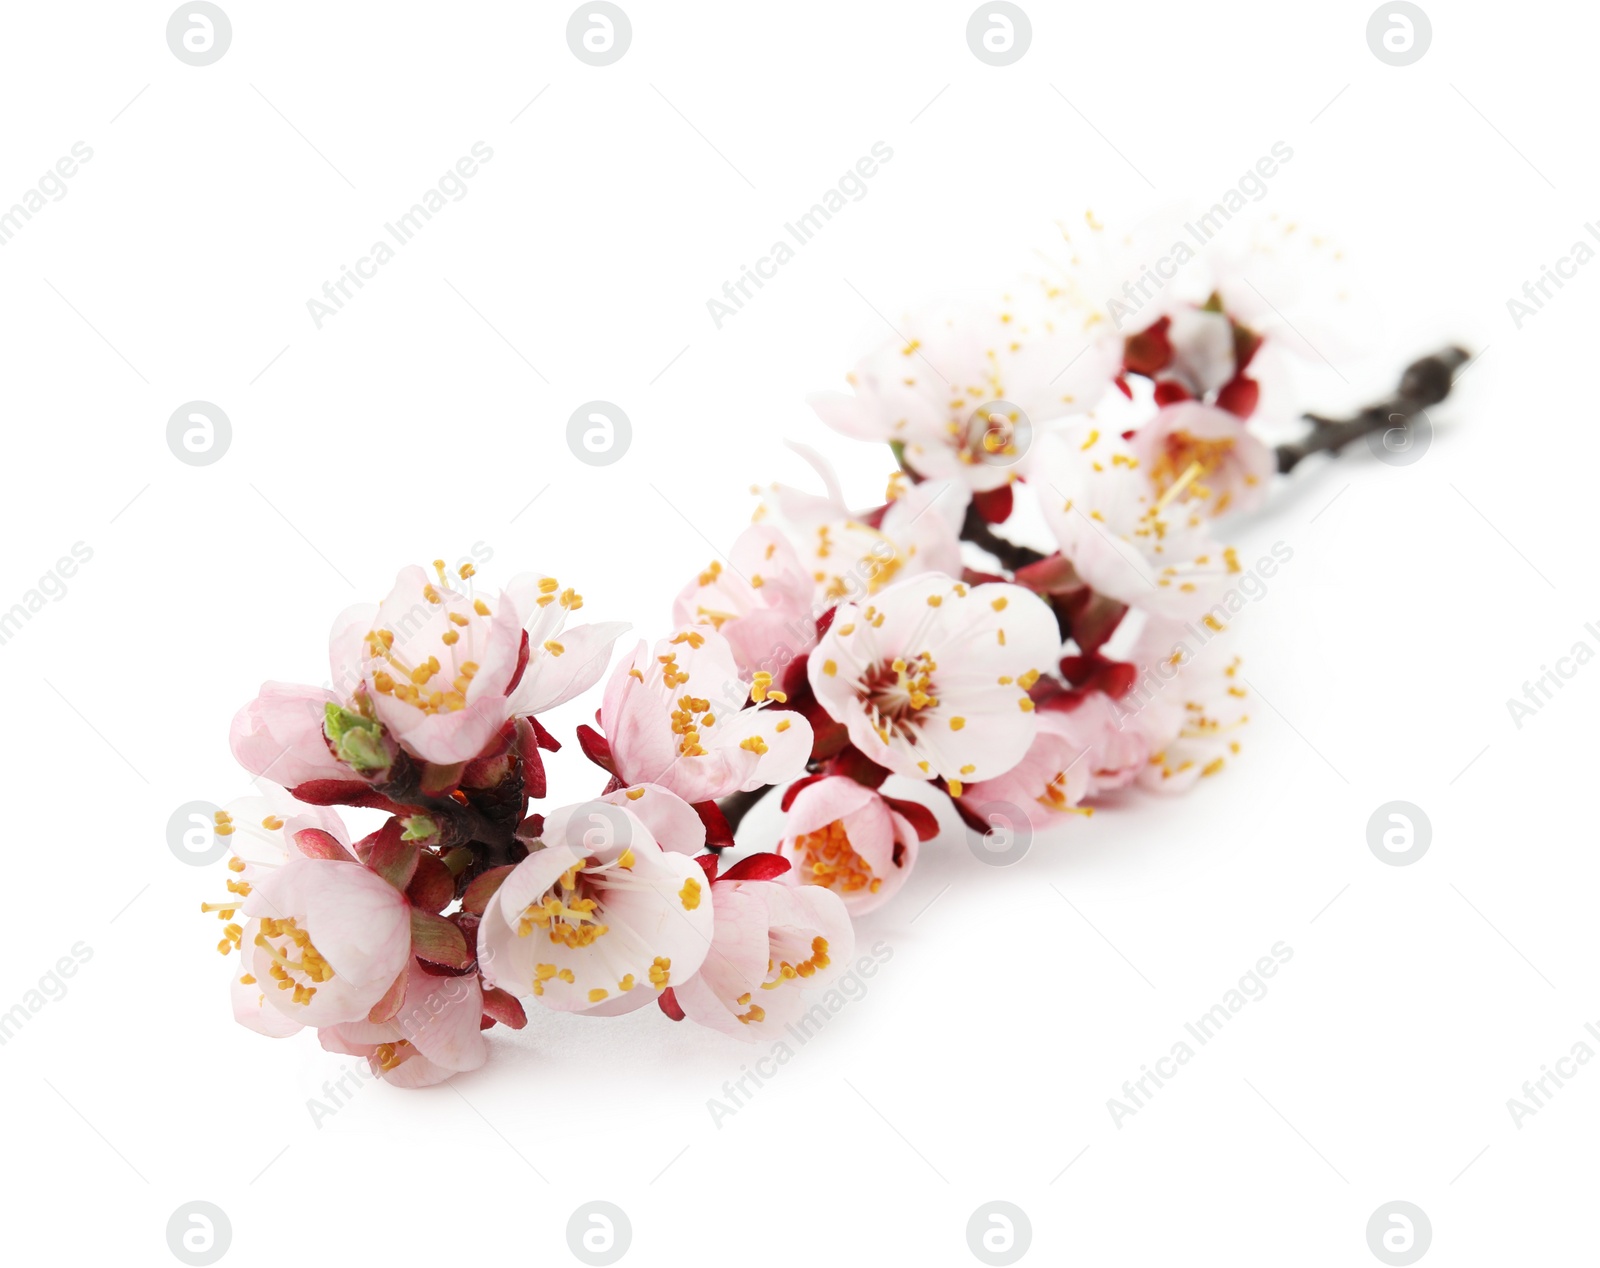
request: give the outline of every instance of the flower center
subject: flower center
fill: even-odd
[[[852,846],[842,821],[836,820],[823,828],[797,837],[794,846],[800,871],[809,871],[812,882],[849,894],[864,890],[877,894],[883,879],[874,876],[870,867]]]
[[[254,941],[256,946],[265,950],[273,961],[268,975],[276,981],[279,990],[293,990],[292,1003],[309,1004],[316,993],[317,985],[332,980],[335,976],[334,970],[317,949],[307,932],[300,928],[293,917],[278,919],[263,917]]]
[[[974,411],[959,434],[963,443],[959,451],[960,461],[970,465],[991,464],[1008,465],[1020,455],[1019,439],[1026,428],[1020,410],[1007,402],[996,401],[981,406]]]
[[[924,651],[907,660],[903,658],[882,661],[868,669],[861,678],[856,690],[857,697],[866,709],[883,741],[887,743],[892,732],[910,742],[915,743],[915,730],[927,721],[922,712],[939,704],[933,677],[938,668],[930,653]]]
[[[601,923],[598,915],[599,901],[592,895],[594,887],[583,865],[574,865],[539,899],[525,908],[518,921],[518,936],[530,936],[536,928],[544,931],[551,942],[573,949],[588,946],[609,932],[609,927]]]
[[[1151,478],[1164,501],[1175,486],[1180,490],[1170,496],[1182,496],[1184,487],[1199,500],[1207,500],[1213,491],[1202,482],[1224,465],[1235,447],[1232,439],[1202,439],[1178,430],[1165,437],[1162,449],[1152,467]],[[1225,493],[1215,510],[1220,513],[1229,497]]]

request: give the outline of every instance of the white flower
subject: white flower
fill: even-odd
[[[630,1011],[651,1001],[665,988],[696,973],[712,941],[713,911],[701,866],[687,854],[663,847],[645,819],[628,808],[632,790],[615,800],[596,800],[556,810],[546,818],[541,835],[542,845],[515,866],[489,901],[479,927],[479,961],[487,983],[561,1011],[611,1013]]]
[[[1210,536],[1210,518],[1199,501],[1183,497],[1201,469],[1196,463],[1160,491],[1134,448],[1120,437],[1082,422],[1044,439],[1039,445],[1028,477],[1037,490],[1045,519],[1064,556],[1095,591],[1162,616],[1183,620],[1197,617],[1213,604],[1231,575],[1241,570],[1233,549],[1219,545]]]
[[[770,679],[745,680],[726,640],[708,627],[688,627],[650,649],[643,641],[616,669],[607,685],[600,715],[617,776],[626,783],[658,783],[689,802],[699,802],[784,781],[802,774],[811,751],[812,733],[809,724],[795,712],[743,707],[753,695],[758,706],[767,698]]]
[[[1060,636],[1052,610],[1032,592],[1011,584],[969,585],[931,574],[889,587],[869,603],[841,603],[830,627],[808,660],[808,678],[821,705],[846,728],[857,749],[892,772],[914,778],[942,778],[957,796],[963,781],[991,779],[1017,763],[1028,750],[1036,729],[1029,689],[1060,652]]]
[[[900,471],[890,478],[885,505],[869,510],[852,510],[846,503],[833,470],[822,457],[800,446],[792,446],[811,462],[823,480],[826,492],[821,496],[776,483],[766,490],[755,517],[757,524],[774,528],[792,545],[811,581],[814,612],[819,614],[843,600],[873,595],[895,582],[931,571],[958,576],[962,568],[960,530],[972,493],[961,481],[937,479],[911,484]]]
[[[772,868],[786,866],[769,855],[758,855],[737,865],[709,885],[716,923],[713,946],[695,977],[672,989],[679,1008],[689,1019],[738,1038],[752,1041],[779,1033],[805,1009],[803,991],[828,985],[848,964],[854,948],[853,930],[843,901],[833,892],[816,885],[798,885],[791,869],[765,880]]]
[[[1217,774],[1240,749],[1239,732],[1249,720],[1249,692],[1239,672],[1240,659],[1233,649],[1233,635],[1209,616],[1199,623],[1209,637],[1203,643],[1197,627],[1152,621],[1140,634],[1133,658],[1143,667],[1135,686],[1119,704],[1124,713],[1123,727],[1142,735],[1151,753],[1137,780],[1141,787],[1164,792],[1184,792],[1200,779]]]
[[[926,311],[908,316],[896,328],[901,335],[862,360],[848,377],[855,395],[819,394],[810,401],[826,423],[852,438],[901,443],[905,463],[926,479],[957,479],[976,492],[1009,485],[1020,473],[1016,462],[1026,452],[1032,431],[1053,420],[1091,408],[1110,384],[1114,363],[1104,345],[1091,345],[1050,317],[1029,312],[1035,306],[1008,295],[988,310]]]

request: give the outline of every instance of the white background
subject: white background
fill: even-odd
[[[566,5],[226,3],[234,41],[214,66],[188,67],[167,49],[165,4],[8,5],[0,70],[0,205],[9,205],[81,140],[95,156],[0,252],[0,380],[8,453],[0,608],[11,606],[80,540],[94,558],[6,644],[6,906],[0,1011],[81,941],[93,958],[2,1050],[8,1256],[24,1262],[91,1252],[167,1264],[166,1219],[189,1199],[216,1202],[233,1225],[228,1263],[504,1256],[567,1263],[566,1219],[596,1197],[622,1206],[634,1227],[629,1263],[968,1262],[967,1217],[996,1197],[1029,1213],[1035,1263],[1374,1264],[1363,1230],[1380,1203],[1403,1198],[1428,1212],[1436,1263],[1575,1262],[1588,1231],[1600,1070],[1590,1065],[1518,1130],[1505,1104],[1600,1019],[1593,951],[1592,715],[1600,668],[1586,668],[1518,730],[1505,704],[1600,618],[1592,574],[1594,264],[1518,331],[1504,302],[1579,239],[1600,208],[1591,154],[1593,14],[1571,6],[1428,4],[1434,44],[1417,65],[1391,68],[1367,48],[1368,4],[1031,4],[1032,49],[1011,68],[982,65],[964,42],[970,4],[631,4],[633,46],[613,67],[582,65],[565,43]],[[349,1064],[306,1037],[271,1043],[231,1023],[214,923],[196,912],[224,875],[176,861],[165,840],[174,807],[247,791],[226,747],[228,719],[263,679],[321,681],[327,625],[343,605],[382,594],[402,564],[489,547],[488,584],[537,567],[584,592],[587,616],[663,631],[671,594],[746,522],[751,482],[810,478],[782,441],[799,438],[834,457],[857,504],[880,496],[887,455],[829,434],[804,405],[926,294],[1007,284],[1060,244],[1055,221],[1138,217],[1171,200],[1213,201],[1278,140],[1295,152],[1257,207],[1337,239],[1356,279],[1340,355],[1303,361],[1302,402],[1328,410],[1381,395],[1409,359],[1453,339],[1480,353],[1416,465],[1385,467],[1365,451],[1302,469],[1237,537],[1248,559],[1282,540],[1295,557],[1238,625],[1257,706],[1240,762],[1183,800],[1129,797],[1002,869],[980,866],[953,830],[860,938],[893,948],[869,989],[720,1127],[706,1106],[753,1050],[649,1012],[614,1021],[536,1015],[520,1035],[495,1029],[487,1068],[425,1093],[370,1086],[317,1127],[306,1101]],[[879,140],[895,157],[778,278],[718,331],[704,304]],[[1120,1128],[1105,1105],[1280,939],[1295,953],[1261,998]],[[480,140],[495,154],[452,204],[319,331],[305,304]],[[564,443],[567,415],[595,397],[628,411],[634,446],[615,467],[581,466]],[[1386,867],[1366,847],[1368,816],[1394,798],[1426,810],[1434,844],[1417,865]],[[184,466],[166,448],[167,417],[195,398],[226,410],[234,438],[215,466]],[[552,805],[592,793],[600,778],[571,745],[552,761]],[[567,737],[594,699],[546,719]]]

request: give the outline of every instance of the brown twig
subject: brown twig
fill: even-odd
[[[727,820],[730,830],[736,832],[742,820],[751,808],[776,786],[768,785],[753,790],[736,792],[719,800],[718,805]]]
[[[1322,451],[1336,456],[1344,447],[1370,434],[1407,426],[1428,407],[1446,399],[1453,385],[1456,372],[1470,360],[1469,353],[1458,347],[1450,347],[1413,363],[1406,369],[1396,392],[1387,399],[1366,407],[1350,418],[1336,419],[1310,414],[1303,416],[1313,424],[1312,432],[1301,441],[1276,447],[1278,472],[1286,474],[1305,458]]]
[[[975,502],[969,502],[960,534],[961,538],[976,545],[994,557],[1002,567],[1012,572],[1045,558],[1046,554],[1032,548],[1012,542],[995,533],[979,512]]]

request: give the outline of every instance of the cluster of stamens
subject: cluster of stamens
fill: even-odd
[[[253,943],[268,953],[273,963],[267,972],[280,990],[293,990],[292,1003],[309,1005],[317,990],[316,985],[306,985],[295,979],[297,974],[316,984],[326,983],[336,977],[333,968],[320,953],[305,930],[301,929],[293,917],[279,919],[263,917]],[[291,958],[291,947],[299,954],[299,960]],[[282,945],[274,945],[272,939],[282,939]]]
[[[1184,432],[1174,432],[1165,437],[1164,444],[1151,469],[1150,476],[1158,491],[1164,495],[1181,481],[1188,486],[1188,492],[1201,501],[1209,499],[1214,491],[1202,482],[1219,469],[1234,450],[1234,441],[1226,438],[1210,440],[1196,437]],[[1222,514],[1232,497],[1225,492],[1211,509],[1213,514]]]
[[[538,901],[528,905],[518,919],[518,936],[530,936],[536,928],[545,931],[550,941],[571,949],[586,947],[609,932],[609,926],[601,923],[597,915],[598,901],[583,894],[579,885],[579,877],[588,864],[577,864],[567,870],[553,887]]]
[[[225,921],[224,935],[217,945],[218,954],[228,955],[242,944],[242,927],[232,920],[243,898],[251,893],[252,887],[246,880],[229,878],[225,885],[231,897],[226,901],[201,903],[202,913],[216,912],[219,920]],[[215,836],[226,839],[234,834],[235,826],[229,813],[218,810],[213,817]],[[283,821],[275,816],[267,816],[261,825],[270,832],[283,828]],[[232,872],[242,872],[246,866],[242,859],[234,855],[227,865]]]
[[[867,863],[854,849],[842,821],[836,820],[823,828],[797,836],[794,846],[800,869],[809,869],[814,882],[848,894],[865,890],[876,894],[882,886],[882,878],[876,877]]]
[[[924,723],[923,711],[937,706],[939,702],[934,681],[938,667],[928,650],[914,655],[910,660],[900,657],[873,665],[861,678],[856,689],[857,697],[867,710],[876,731],[886,744],[895,732],[909,742],[915,742],[915,728]]]
[[[375,670],[372,679],[374,689],[430,715],[465,709],[471,684],[480,667],[477,661],[470,658],[474,640],[474,618],[490,619],[493,610],[479,597],[466,601],[449,588],[442,560],[433,561],[441,588],[471,612],[447,610],[449,626],[440,636],[440,640],[450,651],[453,672],[446,678],[439,658],[434,654],[412,666],[394,650],[395,634],[389,628],[369,631],[365,640],[369,656],[386,664],[388,668]],[[424,586],[423,595],[431,605],[449,609],[447,595],[430,583]],[[457,662],[455,650],[460,641],[462,629],[468,632],[468,659]],[[476,571],[470,563],[460,566],[459,577],[468,582]],[[449,685],[442,687],[436,678]]]

